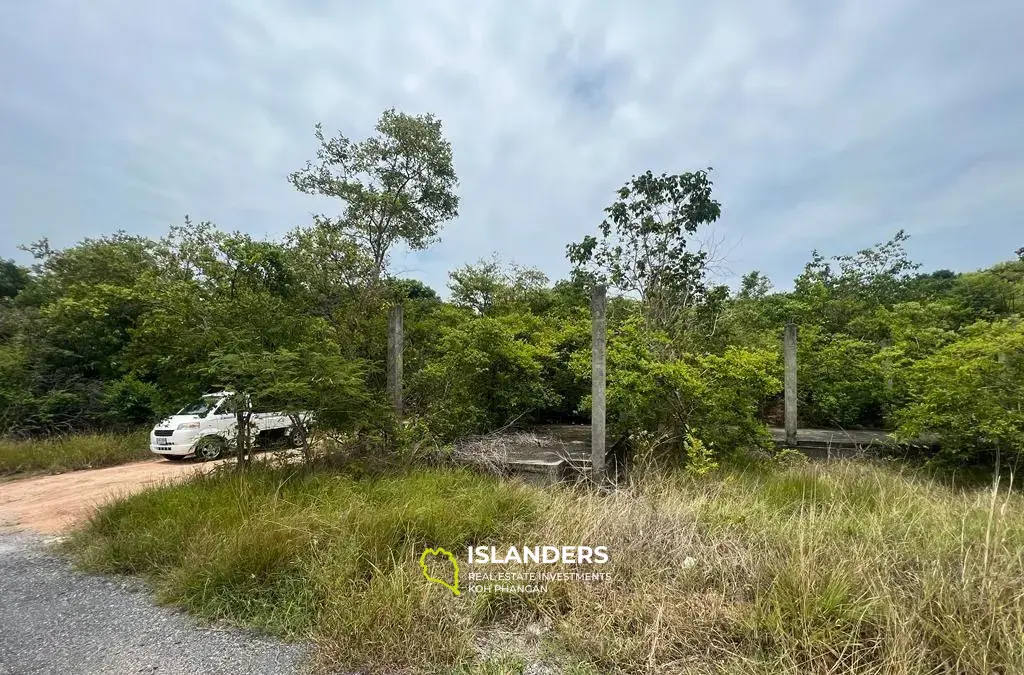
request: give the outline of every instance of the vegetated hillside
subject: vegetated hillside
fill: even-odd
[[[88,570],[144,575],[162,598],[209,620],[225,619],[318,643],[320,664],[328,672],[443,672],[510,673],[535,672],[596,673],[1024,673],[1024,601],[1024,505],[1019,494],[981,490],[962,492],[897,467],[849,463],[783,465],[775,461],[716,469],[699,479],[680,471],[646,479],[607,496],[584,490],[542,490],[461,470],[425,469],[357,477],[293,467],[273,471],[256,465],[248,475],[224,471],[140,494],[101,509],[70,546]],[[607,565],[468,565],[465,553],[469,545],[533,546],[546,544],[607,546]],[[603,572],[610,581],[549,581],[541,593],[493,588],[472,581],[471,572]],[[418,563],[425,548],[442,546],[460,559],[461,594],[424,579]]]
[[[912,435],[927,431],[942,434],[944,461],[988,461],[997,450],[1008,458],[1024,446],[1024,323],[1024,261],[1014,259],[975,273],[923,272],[908,258],[905,233],[864,251],[828,258],[815,251],[790,292],[774,292],[767,278],[751,271],[736,292],[709,282],[707,253],[693,246],[694,234],[720,216],[708,171],[632,176],[617,193],[594,234],[566,247],[573,275],[553,283],[537,270],[485,259],[450,272],[449,302],[418,281],[391,277],[387,264],[393,245],[427,248],[458,209],[451,149],[436,118],[385,111],[373,137],[356,142],[316,130],[317,159],[290,176],[297,190],[333,199],[340,217],[318,217],[279,240],[265,241],[188,220],[157,241],[120,232],[55,251],[44,240],[29,247],[37,261],[29,271],[5,262],[0,280],[0,433],[15,435],[122,428],[144,423],[214,386],[250,391],[256,402],[317,411],[319,424],[370,445],[439,441],[516,422],[586,420],[589,388],[589,286],[598,282],[610,285],[609,417],[612,429],[646,433],[646,452],[707,467],[723,454],[768,443],[764,422],[777,413],[781,380],[780,335],[786,320],[799,325],[801,417],[806,426],[881,427]],[[387,306],[405,304],[406,423],[396,430],[383,397]]]
[[[322,365],[350,378],[341,399],[376,401],[338,423],[374,427],[385,414],[379,403],[386,335],[386,303],[397,294],[405,303],[407,411],[425,430],[443,439],[500,426],[512,420],[585,420],[589,387],[589,303],[582,280],[548,283],[540,272],[487,260],[452,272],[448,303],[418,282],[386,279],[377,295],[323,271],[334,250],[309,249],[309,239],[327,235],[315,227],[281,242],[260,242],[189,224],[157,242],[120,234],[47,254],[15,294],[0,305],[0,420],[7,435],[129,427],[145,422],[221,381],[212,355],[287,352],[332,356]],[[1024,331],[1018,317],[1024,298],[1024,263],[1013,260],[976,273],[911,273],[902,248],[884,245],[829,265],[817,254],[789,292],[772,292],[765,277],[751,272],[736,293],[713,287],[665,327],[651,326],[638,301],[614,297],[610,310],[609,381],[610,411],[614,425],[683,437],[684,426],[718,451],[763,440],[761,424],[781,390],[780,334],[787,319],[799,324],[801,423],[810,426],[876,427],[941,432],[951,458],[1001,448],[1007,454],[1021,449]],[[264,270],[245,270],[241,260],[257,251],[266,257]]]

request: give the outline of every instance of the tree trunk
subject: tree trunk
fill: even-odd
[[[252,412],[240,410],[236,410],[236,439],[237,467],[239,471],[243,470],[248,466],[249,460],[249,451],[251,446],[250,439],[250,432],[248,424]]]
[[[309,440],[309,430],[299,414],[288,414],[291,421],[293,430],[293,437],[298,434],[299,444],[302,450],[304,460],[306,464],[311,464],[313,460],[312,452]]]

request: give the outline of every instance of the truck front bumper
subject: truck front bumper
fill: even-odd
[[[186,457],[194,454],[195,447],[197,438],[191,436],[186,438],[181,435],[177,434],[170,436],[157,436],[151,433],[150,438],[150,449],[153,453],[164,456]]]

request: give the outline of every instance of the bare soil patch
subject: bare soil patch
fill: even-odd
[[[207,472],[226,460],[205,463],[193,461],[175,462],[156,458],[149,460],[100,469],[77,471],[60,474],[0,482],[0,529],[55,534],[65,531],[86,519],[96,507],[115,498],[137,492],[159,483],[181,481],[198,472]]]

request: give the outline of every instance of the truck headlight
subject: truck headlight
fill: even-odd
[[[192,429],[199,429],[200,425],[200,422],[189,422],[183,423],[178,425],[176,429],[178,431]]]

